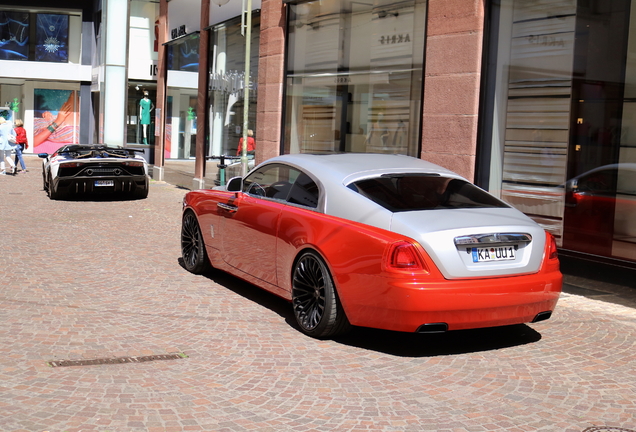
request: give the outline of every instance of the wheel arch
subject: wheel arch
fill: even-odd
[[[324,253],[314,245],[306,244],[297,251],[289,271],[289,286],[292,287],[293,283],[294,271],[299,260],[307,252],[311,252],[317,255],[321,260],[327,269],[333,285],[335,293],[338,298],[338,300],[346,315],[347,315],[347,306],[343,303],[342,298],[339,292],[340,288],[340,284],[338,278],[334,277],[334,271],[328,259],[326,258]]]

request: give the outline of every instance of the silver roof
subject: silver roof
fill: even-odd
[[[345,153],[343,154],[293,154],[280,156],[270,159],[265,163],[282,162],[292,164],[317,176],[321,181],[328,180],[342,184],[347,184],[355,180],[369,176],[376,176],[381,173],[404,172],[438,173],[460,178],[457,174],[438,165],[416,158],[403,155],[387,154]]]

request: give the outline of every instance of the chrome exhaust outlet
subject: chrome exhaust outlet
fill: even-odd
[[[419,327],[416,332],[417,333],[424,333],[428,334],[437,333],[443,333],[448,331],[448,325],[445,323],[427,323],[429,324],[424,324]]]
[[[545,311],[537,314],[533,320],[530,322],[534,323],[546,320],[550,318],[552,314],[552,311]]]

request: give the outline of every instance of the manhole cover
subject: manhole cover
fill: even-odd
[[[48,365],[52,367],[86,366],[95,365],[113,364],[136,363],[165,360],[175,360],[189,357],[183,353],[178,353],[176,354],[168,354],[154,355],[135,357],[121,357],[96,359],[76,360],[56,360],[47,362]]]
[[[594,427],[590,427],[585,429],[583,432],[636,432],[635,430],[617,427],[596,426]]]

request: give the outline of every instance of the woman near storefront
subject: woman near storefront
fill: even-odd
[[[23,151],[28,148],[28,143],[26,131],[23,126],[23,121],[20,119],[16,119],[14,131],[15,131],[16,137],[15,139],[16,143],[15,149],[16,153],[14,163],[14,173],[17,172],[18,161],[23,169],[19,173],[27,173],[26,165],[23,158]]]
[[[2,158],[0,162],[0,175],[6,175],[5,162],[7,159],[11,162],[8,158],[15,146],[15,133],[10,122],[7,121],[4,117],[0,117],[0,152]]]

